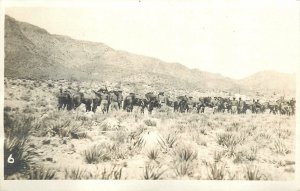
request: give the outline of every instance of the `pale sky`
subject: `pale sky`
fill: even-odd
[[[24,6],[14,7],[13,3],[7,4],[6,13],[18,20],[27,22],[45,29],[52,34],[66,35],[76,39],[101,42],[113,48],[147,56],[155,57],[167,62],[178,62],[190,68],[198,68],[199,70],[217,73],[233,78],[242,78],[262,70],[272,70],[295,74],[299,67],[300,38],[299,21],[299,0],[247,1],[228,0],[223,2],[208,0],[183,2],[185,1],[142,1],[122,1],[91,3],[87,5],[77,1],[72,1],[72,7],[68,7],[66,3],[53,3],[47,7],[32,7],[36,6],[45,6],[44,4],[28,3]]]

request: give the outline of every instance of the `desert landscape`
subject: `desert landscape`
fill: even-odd
[[[272,71],[264,71],[240,80],[235,80],[221,75],[188,68],[178,63],[168,63],[157,59],[113,49],[103,44],[76,40],[69,37],[51,34],[45,30],[27,23],[17,21],[9,16],[5,16],[5,31],[4,130],[5,134],[4,153],[4,175],[7,180],[73,179],[138,180],[180,179],[203,180],[293,180],[295,175],[295,133],[296,123],[294,107],[291,103],[296,94],[296,76]],[[152,92],[156,95],[161,91],[172,100],[172,104],[160,103],[149,112],[151,101],[145,99],[142,105],[133,105],[133,111],[129,113],[126,107],[121,107],[113,111],[101,112],[100,106],[94,111],[87,111],[87,102],[82,102],[76,107],[59,108],[62,91],[68,89],[72,92],[81,92],[85,98],[97,99],[96,90],[105,87],[108,91],[121,90],[125,101],[130,92],[143,99],[148,92]],[[197,108],[202,97],[218,98],[227,98],[232,101],[233,97],[245,101],[260,100],[261,105],[268,102],[268,105],[257,110],[249,108],[242,112],[234,112],[226,107],[217,113],[213,104],[205,103],[203,112],[198,112]],[[174,111],[174,105],[178,96],[189,96],[196,103],[186,111],[179,99],[180,111]],[[275,113],[270,106],[274,101],[276,106]],[[286,100],[286,104],[283,109],[282,101]],[[145,106],[145,112],[140,111]]]

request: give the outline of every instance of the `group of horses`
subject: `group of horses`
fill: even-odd
[[[195,109],[197,113],[204,113],[206,109],[211,108],[213,113],[222,112],[226,112],[234,114],[244,114],[248,111],[254,113],[263,113],[268,111],[269,113],[287,115],[294,115],[296,102],[294,98],[287,100],[282,97],[276,101],[267,101],[260,103],[259,100],[251,99],[253,100],[245,100],[233,98],[213,97],[201,97],[196,99],[190,96],[179,96],[174,99],[172,99],[164,94],[164,92],[159,92],[157,95],[152,92],[148,92],[143,97],[134,93],[130,93],[124,98],[121,90],[108,91],[107,88],[102,88],[97,91],[93,91],[94,96],[85,96],[85,94],[81,92],[72,92],[67,90],[63,91],[61,88],[58,98],[58,108],[70,110],[75,109],[84,103],[87,112],[90,111],[96,112],[97,108],[100,106],[102,113],[106,113],[110,110],[118,110],[122,109],[132,113],[134,107],[139,107],[142,114],[146,108],[151,115],[154,108],[160,108],[164,105],[173,108],[174,112],[182,112],[180,113],[190,112]]]

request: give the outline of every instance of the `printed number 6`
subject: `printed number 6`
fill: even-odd
[[[7,160],[7,162],[11,164],[14,163],[14,157],[13,159],[12,154],[10,154]]]

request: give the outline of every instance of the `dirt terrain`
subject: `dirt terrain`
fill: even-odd
[[[95,112],[85,112],[84,104],[73,111],[58,111],[57,106],[57,97],[60,87],[76,86],[95,88],[104,84],[92,84],[88,82],[80,82],[11,79],[5,78],[5,90],[4,125],[6,138],[5,143],[5,179],[158,179],[245,180],[293,180],[295,172],[295,129],[296,123],[295,116],[275,115],[267,113],[259,114],[250,113],[235,115],[227,113],[214,113],[208,108],[205,113],[199,114],[194,111],[190,113],[174,113],[172,108],[165,106],[159,109],[155,109],[151,115],[146,112],[142,114],[136,106],[131,114],[122,110],[103,114],[99,111]],[[135,89],[128,86],[123,86],[125,94]],[[7,162],[10,157],[14,158],[14,163]],[[174,92],[178,94],[183,92]]]

